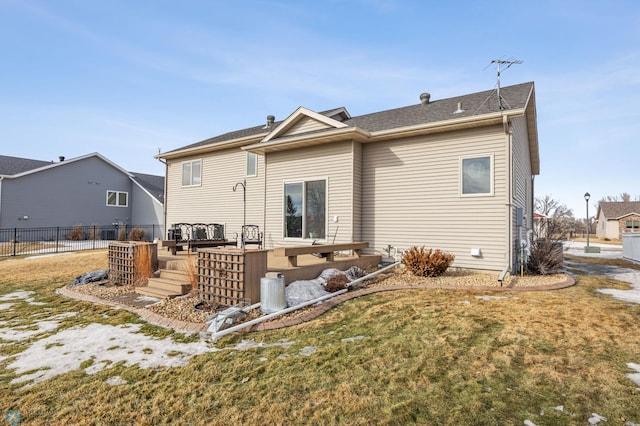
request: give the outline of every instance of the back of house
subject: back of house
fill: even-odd
[[[440,100],[431,100],[429,94],[422,94],[418,104],[353,117],[342,107],[320,112],[301,107],[280,122],[269,115],[265,124],[227,133],[158,155],[167,162],[165,214],[167,227],[180,222],[224,223],[229,235],[240,232],[243,223],[260,225],[267,248],[318,243],[368,241],[371,250],[396,253],[415,245],[441,249],[455,254],[455,267],[497,271],[516,268],[522,253],[522,244],[533,225],[533,177],[539,173],[539,160],[534,83],[523,84],[501,88],[499,100],[496,91],[486,91]]]

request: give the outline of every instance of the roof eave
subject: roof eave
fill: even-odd
[[[512,110],[462,118],[421,124],[407,127],[390,129],[374,132],[372,132],[371,137],[367,142],[375,142],[381,140],[385,140],[402,138],[420,135],[446,132],[502,124],[503,116],[506,115],[511,117],[516,116],[520,116],[524,114],[524,110]]]
[[[334,142],[353,140],[361,142],[365,142],[370,137],[370,133],[357,127],[344,127],[330,130],[319,133],[300,134],[289,138],[271,140],[266,142],[260,142],[250,145],[241,147],[243,150],[263,155],[270,152],[281,151],[298,148]]]
[[[231,148],[240,147],[258,142],[264,138],[269,133],[260,133],[262,134],[243,137],[221,142],[216,142],[186,149],[180,149],[156,155],[154,158],[168,160],[218,151]]]
[[[619,220],[629,216],[636,215],[640,215],[640,213],[631,211],[633,212],[630,212],[619,216],[614,219],[615,220]]]

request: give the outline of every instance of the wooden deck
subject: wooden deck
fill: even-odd
[[[345,270],[352,266],[357,266],[363,269],[369,269],[376,268],[381,262],[381,255],[334,255],[332,261],[325,258],[317,257],[311,254],[301,254],[297,255],[296,266],[290,265],[288,256],[283,256],[282,252],[278,253],[277,250],[269,250],[267,254],[267,266],[268,272],[280,273],[284,276],[286,284],[298,280],[312,279],[317,277],[324,269],[331,268],[336,268],[341,270]],[[186,251],[182,252],[178,252],[174,255],[163,252],[158,254],[159,263],[161,268],[168,269],[181,269],[180,264],[187,261],[189,255],[196,256],[195,253]],[[252,250],[248,248],[247,251]]]

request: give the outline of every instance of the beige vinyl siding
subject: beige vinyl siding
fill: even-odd
[[[353,222],[351,240],[355,242],[362,241],[362,149],[362,145],[357,142],[353,142],[352,146],[353,154],[353,164],[352,171],[353,189],[352,193],[353,197],[352,204],[352,224]]]
[[[293,125],[286,131],[286,135],[292,135],[310,132],[325,129],[331,127],[325,123],[319,121],[308,117],[300,120]]]
[[[369,242],[371,248],[380,251],[389,244],[402,251],[414,245],[440,249],[453,253],[456,257],[454,265],[458,267],[497,270],[503,269],[508,263],[506,209],[506,160],[505,137],[501,125],[493,127],[363,145],[362,198],[362,239]],[[460,196],[460,158],[473,155],[482,156],[493,155],[493,196]],[[470,254],[472,248],[480,248],[483,256],[477,259]]]
[[[166,224],[168,228],[174,223],[182,222],[193,223],[199,222],[210,223],[225,223],[227,238],[233,238],[235,233],[240,233],[243,219],[243,192],[241,184],[234,193],[233,186],[246,179],[247,190],[246,195],[247,202],[246,215],[248,224],[263,225],[264,187],[264,157],[257,156],[257,175],[253,177],[246,177],[246,153],[238,148],[234,148],[194,157],[188,157],[178,160],[170,160],[167,165],[167,180]],[[182,187],[182,162],[202,159],[202,182],[200,186]]]
[[[336,234],[335,242],[350,242],[352,238],[352,212],[353,186],[352,175],[353,171],[352,146],[350,141],[310,147],[300,150],[295,150],[267,153],[268,171],[267,178],[266,231],[265,240],[267,248],[307,244],[311,243],[310,239],[295,238],[283,239],[284,203],[284,182],[327,179],[327,206],[326,241],[331,242]],[[338,222],[334,222],[334,216],[339,216]]]
[[[531,177],[530,156],[528,142],[526,120],[522,117],[513,119],[512,124],[513,167],[514,195],[513,199],[514,204],[525,209],[528,225],[530,228],[532,223],[531,182]]]
[[[513,182],[512,219],[513,228],[511,242],[513,249],[513,256],[512,263],[515,269],[520,265],[521,249],[521,240],[526,240],[528,230],[533,229],[533,224],[532,185],[527,123],[524,117],[512,119],[512,132],[511,141],[512,145],[513,173],[512,182]],[[523,208],[526,221],[523,227],[519,229],[516,219],[517,214],[516,211],[517,206]]]

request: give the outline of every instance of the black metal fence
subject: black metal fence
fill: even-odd
[[[125,241],[129,240],[144,241],[152,241],[157,238],[162,240],[164,228],[159,225],[107,225],[101,226],[97,225],[85,226],[67,226],[32,228],[10,228],[0,229],[0,256],[15,256],[29,254],[41,254],[71,251],[90,250],[108,247],[109,241]]]

